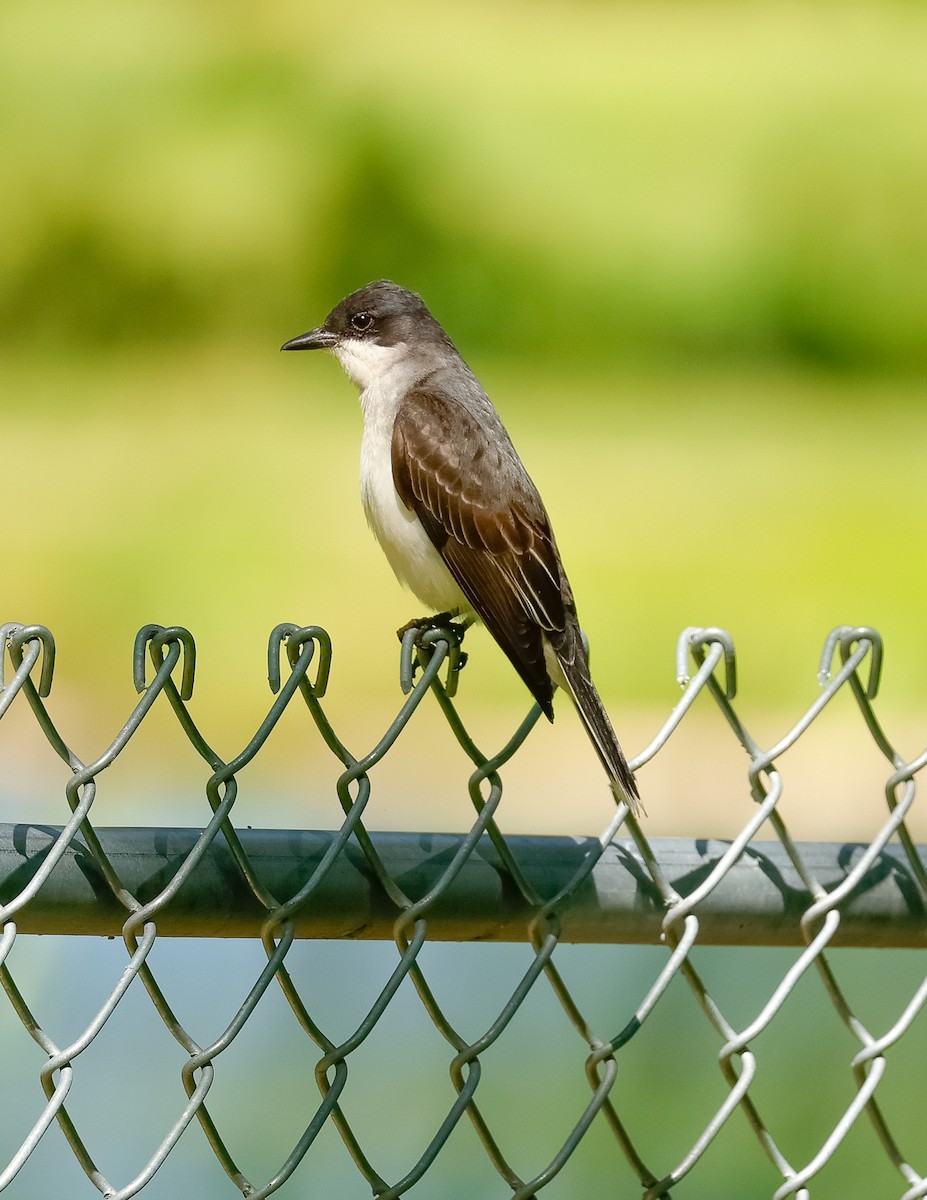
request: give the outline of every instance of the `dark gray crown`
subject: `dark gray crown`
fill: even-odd
[[[325,329],[342,337],[360,338],[377,342],[382,345],[393,345],[412,341],[422,342],[429,341],[449,344],[449,340],[440,325],[431,314],[419,295],[388,280],[380,280],[371,283],[347,296],[329,314],[324,323]]]

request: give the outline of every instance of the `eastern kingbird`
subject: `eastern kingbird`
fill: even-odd
[[[330,349],[359,391],[364,420],[360,465],[361,496],[367,519],[395,574],[425,604],[446,616],[483,620],[549,719],[553,720],[552,694],[558,685],[567,690],[604,767],[616,800],[640,812],[639,791],[592,679],[571,590],[543,503],[486,392],[419,296],[391,282],[379,280],[353,293],[331,310],[323,325],[285,343],[282,350]]]

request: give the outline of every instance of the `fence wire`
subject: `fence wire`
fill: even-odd
[[[0,981],[16,1017],[44,1055],[39,1077],[45,1100],[29,1113],[29,1131],[18,1145],[9,1129],[0,1131],[0,1192],[13,1182],[53,1123],[57,1123],[86,1178],[108,1200],[127,1200],[144,1189],[189,1127],[196,1124],[234,1188],[254,1199],[272,1195],[311,1157],[322,1129],[334,1128],[375,1197],[401,1197],[425,1176],[460,1122],[470,1121],[505,1193],[521,1200],[536,1196],[558,1176],[595,1122],[606,1125],[626,1165],[614,1178],[625,1190],[638,1180],[645,1200],[657,1200],[697,1168],[711,1143],[737,1112],[742,1115],[781,1182],[773,1198],[810,1197],[809,1186],[860,1120],[869,1121],[905,1200],[927,1196],[927,1140],[901,1148],[876,1096],[892,1051],[927,1003],[927,979],[920,983],[888,1029],[870,1030],[852,1006],[828,958],[854,896],[880,864],[913,916],[911,944],[926,944],[927,870],[905,827],[927,751],[906,762],[891,744],[873,709],[882,663],[882,640],[873,628],[840,626],[826,639],[815,702],[773,747],[761,748],[735,709],[736,666],[733,642],[723,629],[687,628],[679,639],[676,665],[683,695],[649,745],[631,761],[636,770],[660,752],[702,691],[709,694],[747,755],[747,778],[754,805],[743,828],[683,890],[626,808],[622,806],[552,894],[543,894],[518,857],[518,839],[504,839],[493,820],[502,796],[502,772],[541,714],[535,707],[499,751],[485,755],[463,726],[453,701],[462,654],[453,628],[409,632],[402,643],[400,676],[406,698],[396,718],[370,752],[355,757],[331,726],[323,705],[331,658],[331,640],[322,628],[279,625],[269,637],[268,676],[274,699],[263,722],[240,754],[225,762],[207,743],[190,713],[196,651],[190,633],[179,627],[145,626],[135,639],[134,674],[139,701],[109,747],[87,763],[61,737],[48,703],[54,673],[55,641],[45,627],[8,624],[0,628],[0,719],[16,700],[29,706],[50,747],[67,766],[68,822],[36,848],[20,847],[24,866],[0,881]],[[66,1103],[81,1059],[134,984],[141,986],[179,1050],[180,1078],[176,1115],[135,1178],[113,1183],[97,1164]],[[163,915],[217,846],[222,846],[261,915],[260,934],[266,962],[228,1026],[208,1044],[200,1044],[177,1016],[151,965]],[[205,765],[211,820],[188,841],[154,894],[142,899],[90,818],[102,772],[122,754],[155,704],[166,704]],[[10,957],[26,915],[78,851],[104,882],[110,909],[118,908],[126,953],[124,970],[88,1024],[66,1045],[58,1044],[34,1013],[13,977]],[[476,817],[471,828],[456,840],[422,894],[413,895],[362,820],[371,795],[371,772],[395,744],[425,696],[431,692],[473,768],[468,787]],[[455,1095],[430,1139],[400,1178],[380,1175],[342,1106],[351,1061],[407,980],[444,1043]],[[566,1019],[585,1044],[588,1097],[556,1152],[525,1176],[510,1162],[478,1100],[483,1062],[534,988],[551,988]],[[808,848],[793,840],[777,808],[784,787],[776,762],[804,734],[838,692],[849,688],[869,736],[885,759],[885,819],[870,842],[842,860],[840,876],[823,881]],[[276,986],[311,1044],[319,1099],[298,1138],[269,1179],[247,1179],[210,1110],[209,1095],[224,1055],[246,1027],[265,993]],[[795,917],[801,947],[759,1011],[744,1025],[725,1015],[694,964],[704,911],[735,870],[755,851],[751,840],[768,821],[805,898]],[[489,838],[510,893],[529,915],[523,932],[533,954],[529,966],[494,1019],[476,1039],[464,1036],[439,1005],[422,963],[429,921]],[[300,702],[342,769],[335,787],[344,817],[285,897],[231,822],[240,773],[253,760],[289,705]],[[388,979],[350,1036],[336,1042],[320,1027],[286,963],[297,938],[299,916],[321,896],[345,857],[360,850],[365,870],[392,905],[396,961]],[[727,1094],[677,1162],[649,1161],[632,1135],[618,1079],[623,1055],[677,979],[686,982],[713,1033]],[[572,909],[622,830],[660,918],[657,942],[666,958],[635,1003],[608,1028],[592,1028],[554,958]],[[807,973],[815,971],[849,1038],[853,1096],[807,1162],[791,1162],[763,1118],[753,1084],[758,1070],[754,1045]]]

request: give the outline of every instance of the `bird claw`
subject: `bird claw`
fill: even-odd
[[[431,616],[427,616],[411,620],[397,630],[397,636],[401,643],[412,629],[423,634],[433,629],[444,628],[453,628],[453,615],[449,610]]]
[[[466,664],[469,656],[460,649],[469,623],[453,620],[453,614],[448,611],[432,616],[414,619],[396,631],[402,645],[400,669],[400,680],[403,692],[407,694],[412,690],[416,671],[430,660],[436,641],[448,642],[448,670],[444,688],[450,698],[456,694],[459,672]]]

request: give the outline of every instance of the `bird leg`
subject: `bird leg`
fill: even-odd
[[[464,634],[474,620],[473,616],[459,617],[458,613],[449,611],[410,621],[396,632],[403,646],[402,661],[400,672],[404,692],[410,690],[416,672],[430,656],[433,648],[422,640],[430,633],[438,630],[450,634],[452,639],[448,654],[447,694],[452,697],[456,692],[458,673],[466,664],[468,656],[461,649]],[[418,661],[412,652],[418,649]]]
[[[458,647],[462,642],[465,632],[474,622],[474,616],[460,617],[457,610],[440,613],[411,620],[397,630],[397,637],[402,642],[409,631],[416,630],[420,634],[414,641],[419,642],[422,635],[434,629],[448,629],[456,636]]]

